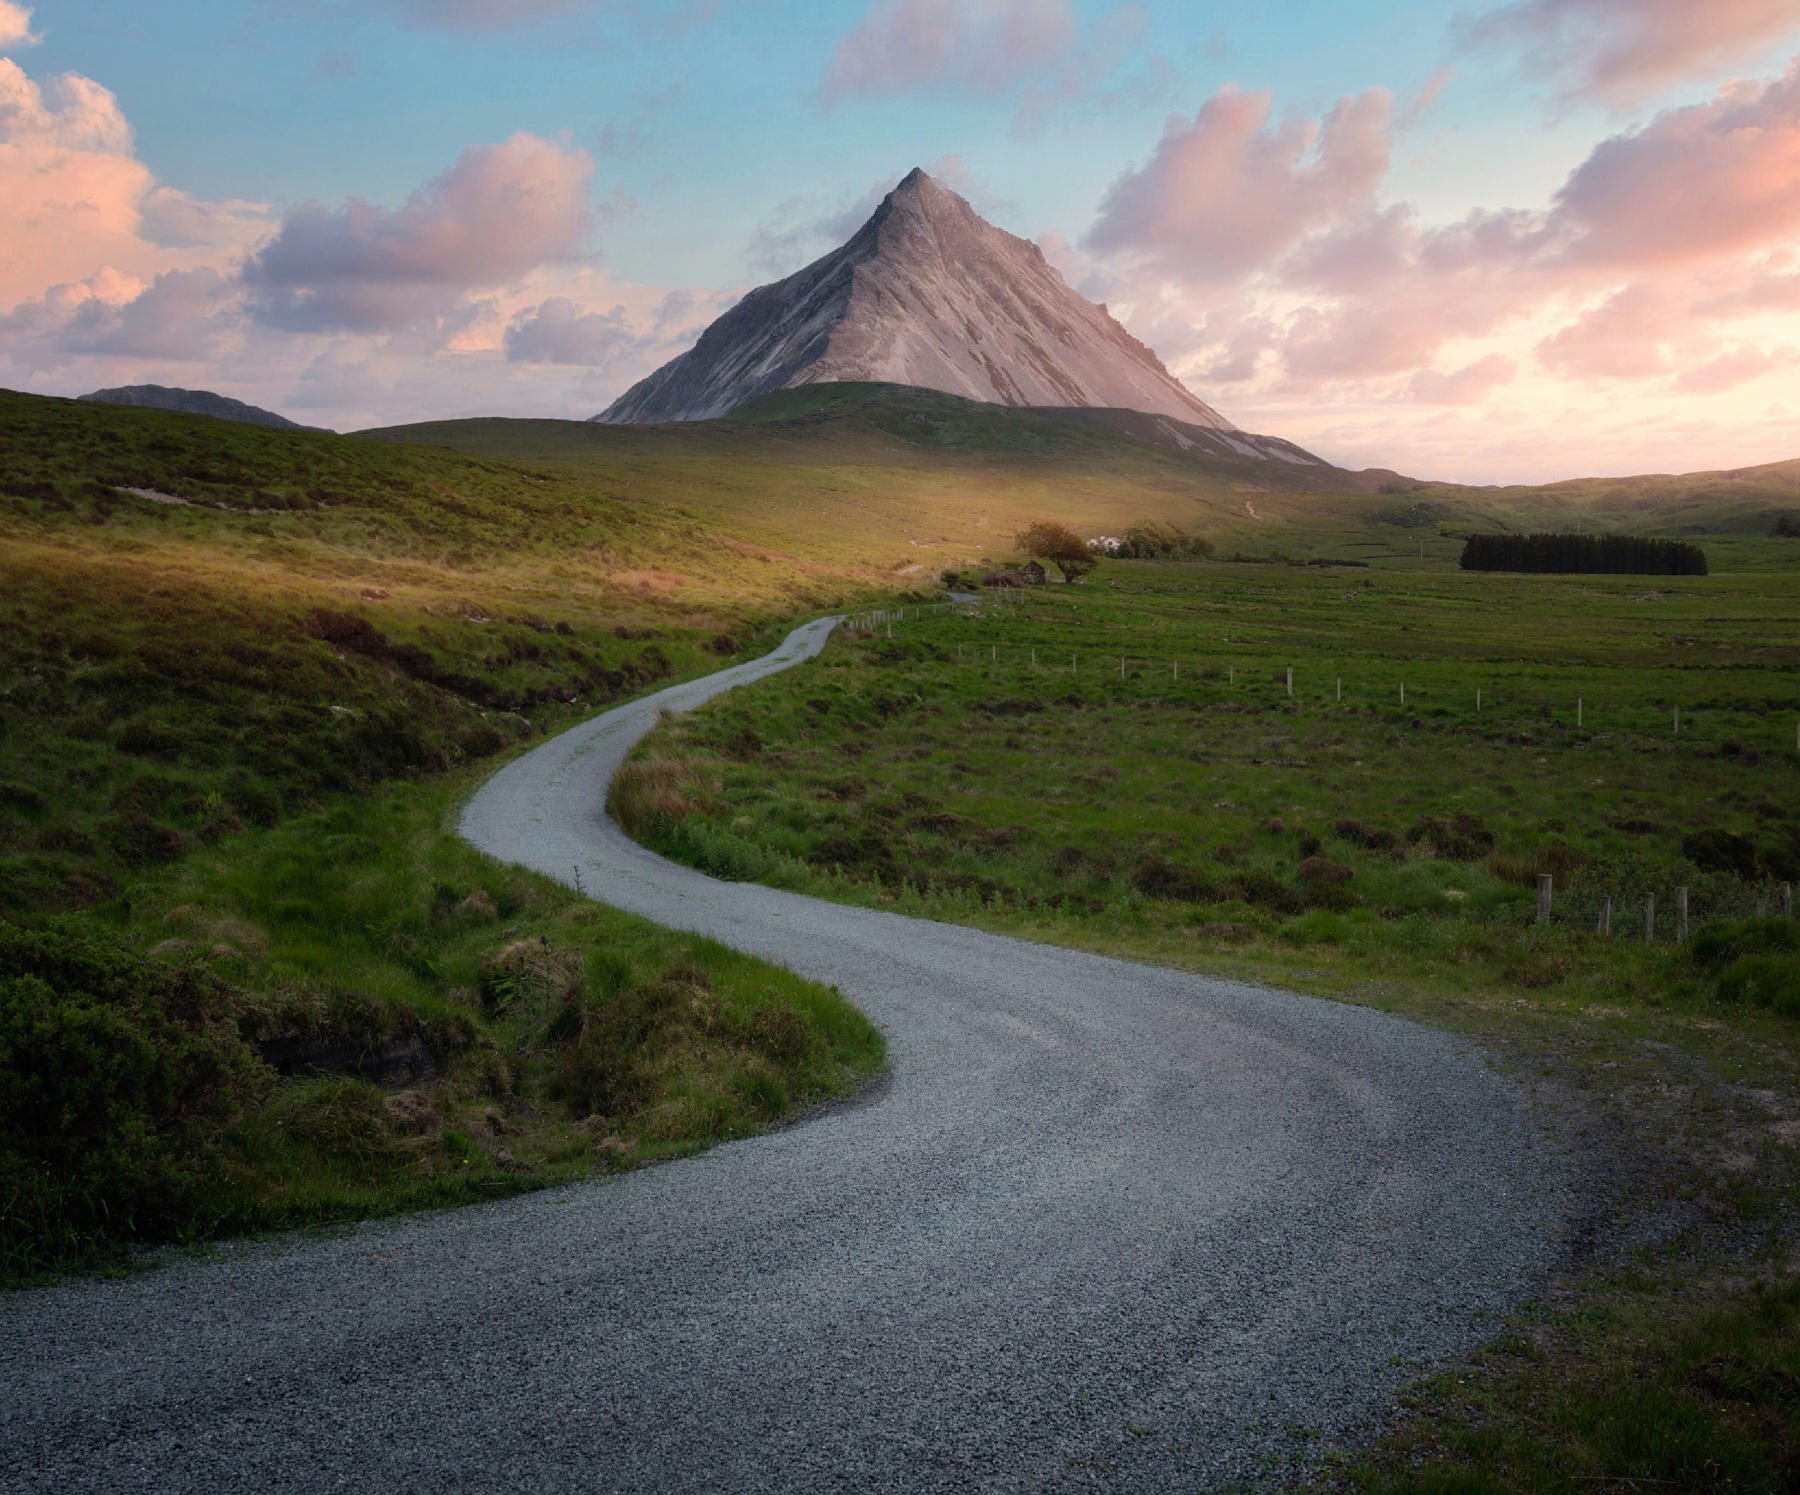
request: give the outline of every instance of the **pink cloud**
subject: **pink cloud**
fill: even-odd
[[[34,146],[125,155],[132,149],[132,133],[111,92],[92,80],[75,74],[63,74],[39,84],[27,77],[15,61],[0,58],[0,141],[14,146]]]
[[[1443,92],[1456,77],[1456,69],[1449,67],[1444,67],[1437,70],[1423,85],[1401,121],[1402,127],[1411,127],[1423,120],[1435,107]]]
[[[1800,31],[1800,14],[1789,0],[1561,0],[1517,0],[1480,16],[1458,18],[1457,29],[1466,46],[1516,41],[1524,46],[1531,68],[1560,78],[1569,96],[1590,94],[1622,102],[1640,98],[1656,87],[1685,78],[1715,76],[1718,70],[1753,55],[1758,49]]]
[[[0,57],[0,309],[43,294],[48,286],[75,283],[106,270],[142,280],[168,269],[189,268],[245,243],[265,226],[261,208],[249,203],[206,203],[160,186],[151,171],[133,155],[132,131],[112,93],[93,80],[70,74],[35,82],[11,59]]]
[[[1799,63],[1782,78],[1765,85],[1736,84],[1709,103],[1661,112],[1646,127],[1604,140],[1570,178],[1556,198],[1554,213],[1571,237],[1570,257],[1586,262],[1622,266],[1683,264],[1755,249],[1800,232],[1800,67]]]
[[[1536,345],[1541,368],[1565,379],[1669,379],[1719,358],[1720,323],[1800,309],[1800,85],[1799,64],[1782,79],[1729,86],[1712,101],[1667,111],[1599,143],[1543,209],[1482,210],[1446,225],[1425,225],[1407,203],[1380,203],[1385,137],[1366,119],[1352,149],[1329,150],[1330,123],[1319,128],[1316,160],[1303,154],[1304,126],[1270,127],[1266,100],[1224,94],[1191,123],[1177,121],[1146,166],[1123,173],[1108,194],[1087,245],[1102,257],[1090,281],[1128,279],[1121,300],[1152,305],[1159,285],[1213,300],[1223,290],[1258,302],[1272,331],[1254,360],[1245,355],[1243,333],[1226,334],[1204,313],[1196,325],[1212,331],[1183,367],[1199,379],[1239,380],[1250,368],[1295,392],[1330,384],[1418,375],[1408,390],[1415,400],[1457,392],[1476,398],[1497,386],[1471,374],[1453,387],[1432,366],[1447,342],[1490,337],[1525,319],[1549,324]],[[1751,362],[1747,355],[1696,378],[1711,388]]]
[[[1715,393],[1735,388],[1780,368],[1793,368],[1795,361],[1795,350],[1787,349],[1778,354],[1752,345],[1731,349],[1709,360],[1683,367],[1675,379],[1676,388],[1688,393]]]
[[[291,330],[388,330],[431,323],[458,304],[467,292],[513,282],[540,265],[574,259],[580,254],[589,219],[588,183],[593,163],[585,151],[571,150],[522,132],[498,145],[470,148],[443,174],[392,210],[353,200],[334,210],[313,203],[290,212],[277,234],[253,255],[243,268],[253,314],[270,325]]]
[[[1148,163],[1122,173],[1110,187],[1085,242],[1092,251],[1126,255],[1182,281],[1204,284],[1240,276],[1265,264],[1315,228],[1373,206],[1373,194],[1388,170],[1393,101],[1383,88],[1342,100],[1320,123],[1295,117],[1271,125],[1272,95],[1225,88],[1208,100],[1191,120],[1173,116]]]
[[[31,32],[32,9],[13,0],[0,0],[0,50],[10,50],[34,45],[41,39]]]
[[[1516,361],[1497,353],[1488,355],[1459,369],[1446,373],[1430,368],[1422,369],[1413,375],[1407,387],[1408,398],[1415,403],[1438,405],[1459,405],[1480,404],[1495,389],[1515,380],[1518,370]]]
[[[1539,344],[1536,353],[1544,364],[1574,378],[1641,378],[1667,373],[1669,365],[1663,345],[1681,333],[1686,323],[1680,300],[1649,284],[1624,287]]]
[[[828,103],[853,95],[881,94],[941,86],[1004,94],[1027,75],[1065,55],[1076,41],[1075,17],[1068,0],[874,0],[858,26],[838,42],[824,80],[823,95]]]

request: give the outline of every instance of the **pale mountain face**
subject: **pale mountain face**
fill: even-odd
[[[1105,310],[1073,292],[1033,244],[989,225],[956,193],[917,169],[906,177],[846,245],[782,281],[756,289],[709,327],[695,347],[631,388],[596,420],[621,423],[707,419],[773,390],[809,383],[867,381],[913,385],[1009,406],[1127,408],[1221,431],[1237,428],[1191,394]]]

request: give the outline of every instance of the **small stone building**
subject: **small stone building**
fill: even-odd
[[[1034,560],[1018,568],[998,570],[987,574],[982,581],[982,586],[995,587],[1011,587],[1040,586],[1046,583],[1047,573],[1041,564]]]

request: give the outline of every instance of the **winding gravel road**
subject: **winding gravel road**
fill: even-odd
[[[547,742],[499,772],[465,808],[463,834],[488,852],[582,884],[611,904],[768,956],[848,992],[889,1034],[893,1076],[862,1102],[680,1164],[494,1204],[316,1238],[239,1245],[129,1281],[75,1283],[0,1300],[0,1486],[34,1490],[1161,1490],[1270,1479],[1368,1419],[1418,1365],[1464,1349],[1554,1266],[1568,1192],[1564,1165],[1512,1086],[1458,1040],[1368,1011],[710,879],[648,854],[602,817],[605,780],[664,705],[678,710],[817,653],[833,621],[801,627],[772,656],[622,707]]]

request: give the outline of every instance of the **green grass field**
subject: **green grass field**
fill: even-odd
[[[1472,1381],[1470,1369],[1420,1390],[1414,1420],[1344,1480],[1366,1489],[1784,1488],[1800,1447],[1791,1222],[1800,1155],[1800,925],[1780,916],[1785,887],[1800,879],[1800,593],[1789,552],[1769,547],[1739,570],[1687,579],[1479,576],[1401,566],[1343,569],[1113,562],[1082,584],[925,612],[838,637],[817,663],[735,693],[659,729],[616,783],[612,809],[649,844],[713,873],[1372,1004],[1491,1043],[1603,1172],[1607,1208],[1664,1242],[1625,1273],[1597,1269],[1514,1324]],[[1687,888],[1693,939],[1676,939],[1676,890]],[[1551,918],[1538,919],[1538,879],[1552,877]],[[1644,895],[1656,895],[1655,939],[1645,939]]]

